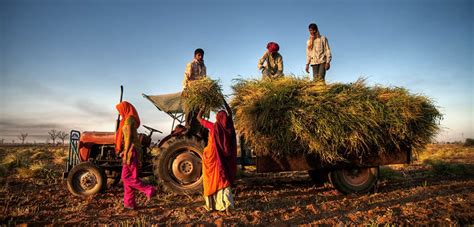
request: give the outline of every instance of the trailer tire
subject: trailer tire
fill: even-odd
[[[159,155],[155,158],[153,166],[154,174],[158,180],[158,184],[163,185],[165,190],[179,194],[194,194],[202,192],[203,188],[202,184],[203,180],[202,171],[202,157],[205,146],[204,142],[200,141],[195,138],[190,138],[182,137],[180,138],[174,137],[165,142],[159,149]]]
[[[379,167],[366,167],[364,168],[341,169],[332,171],[329,175],[330,182],[337,190],[344,194],[357,193],[365,193],[371,191],[375,186],[378,180]]]
[[[79,196],[86,196],[95,194],[104,191],[107,183],[107,179],[104,171],[100,168],[92,163],[88,162],[83,162],[73,167],[67,178],[67,187],[70,192],[74,195]]]

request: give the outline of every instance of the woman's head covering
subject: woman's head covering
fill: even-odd
[[[139,116],[134,106],[128,102],[126,101],[122,101],[122,102],[116,105],[116,109],[117,109],[121,117],[121,119],[118,130],[116,133],[115,146],[115,150],[117,153],[121,151],[123,138],[122,139],[123,133],[122,129],[125,121],[125,120],[129,118],[129,117],[133,117],[136,123],[137,123],[136,127],[138,128],[139,124],[140,126],[140,121]]]
[[[236,160],[237,150],[236,135],[232,118],[224,111],[222,110],[217,113],[216,118],[216,122],[214,125],[214,136],[213,140],[218,153],[221,158],[224,172],[224,174],[227,178],[231,184],[233,184],[236,172]]]
[[[217,114],[216,115],[216,123],[221,125],[221,126],[225,128],[227,125],[227,119],[228,119],[226,111],[223,110],[219,110]]]
[[[267,45],[267,50],[271,53],[278,52],[279,50],[279,45],[277,43],[273,42],[269,42]]]

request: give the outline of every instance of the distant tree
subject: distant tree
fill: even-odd
[[[20,133],[19,137],[18,135],[19,140],[23,141],[22,142],[23,145],[28,135],[28,133]]]
[[[58,138],[62,140],[62,144],[64,145],[65,138],[66,139],[69,135],[69,134],[62,131],[59,131],[58,134]]]
[[[470,138],[467,138],[464,143],[464,146],[474,146],[474,139]]]
[[[4,143],[4,139],[2,139],[4,138],[0,139],[0,144],[3,144]]]
[[[50,140],[51,138],[53,144],[56,144],[56,142],[55,142],[58,137],[58,134],[59,132],[53,129],[54,130],[50,130],[48,133],[50,137]]]

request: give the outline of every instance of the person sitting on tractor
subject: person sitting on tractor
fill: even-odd
[[[186,90],[188,86],[190,81],[202,79],[206,77],[206,67],[204,63],[204,50],[200,48],[199,48],[194,51],[194,59],[189,63],[186,66],[183,83],[183,95],[186,95]],[[194,120],[195,122],[196,114],[194,111],[185,110],[185,125],[187,128],[191,128],[191,125],[195,125],[193,123]]]
[[[279,45],[277,43],[273,42],[269,42],[267,45],[267,50],[261,58],[258,63],[258,67],[262,72],[262,79],[268,78],[273,79],[278,78],[283,76],[283,61],[282,56],[278,53],[279,49]]]
[[[145,204],[148,204],[152,198],[156,194],[156,190],[153,186],[144,184],[138,177],[138,172],[141,165],[141,161],[140,157],[142,154],[142,148],[138,136],[137,128],[140,126],[140,120],[137,112],[133,105],[125,101],[116,104],[116,108],[121,116],[121,120],[116,134],[115,149],[117,153],[121,154],[122,160],[122,170],[121,177],[124,188],[124,208],[129,209],[136,209],[135,196],[135,190],[139,190],[145,194],[147,198]]]
[[[224,99],[224,103],[227,111],[222,110],[217,113],[215,123],[210,122],[202,118],[203,113],[202,109],[198,114],[197,118],[202,125],[209,130],[209,134],[208,143],[203,152],[202,162],[203,186],[204,189],[203,194],[205,200],[205,204],[204,208],[209,211],[217,210],[218,211],[225,211],[230,216],[230,209],[234,208],[234,203],[231,188],[233,186],[237,168],[236,161],[237,146],[236,141],[236,135],[232,118],[232,113],[230,108]]]

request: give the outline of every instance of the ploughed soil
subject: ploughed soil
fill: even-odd
[[[251,170],[242,172],[234,190],[235,208],[230,215],[219,212],[207,212],[202,208],[203,200],[200,195],[177,195],[163,191],[158,185],[160,193],[147,207],[140,206],[135,210],[123,210],[122,205],[123,188],[119,187],[110,188],[104,193],[84,198],[76,197],[69,193],[61,177],[62,167],[61,158],[51,155],[41,162],[51,161],[52,165],[42,165],[41,169],[29,175],[13,167],[12,161],[7,165],[6,157],[10,154],[27,149],[31,152],[53,152],[60,153],[67,148],[37,147],[14,147],[0,146],[0,156],[4,164],[0,181],[0,224],[76,224],[80,225],[103,224],[139,224],[149,225],[156,224],[265,225],[273,224],[286,225],[315,224],[362,224],[366,225],[379,224],[429,224],[474,224],[474,148],[460,145],[429,145],[413,164],[381,167],[379,182],[373,193],[342,195],[328,183],[321,185],[314,184],[306,172],[297,172],[270,174],[259,174]],[[146,198],[140,193],[137,198],[138,204],[142,204]],[[23,169],[33,164],[24,160]]]

